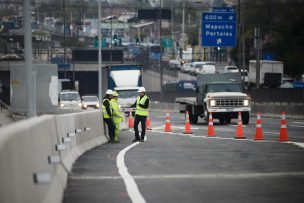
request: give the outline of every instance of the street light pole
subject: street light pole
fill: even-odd
[[[36,116],[35,114],[36,110],[35,101],[36,100],[34,92],[35,91],[34,86],[33,79],[33,70],[32,65],[33,67],[32,60],[32,42],[31,21],[31,14],[30,1],[26,0],[23,1],[24,11],[24,45],[25,63],[26,75],[26,79],[27,87],[26,85],[27,99],[27,117],[30,118]]]
[[[160,51],[160,59],[159,63],[160,73],[160,101],[163,102],[163,77],[164,71],[162,65],[162,29],[161,31],[162,25],[161,21],[162,15],[162,1],[160,0],[160,8],[158,14],[159,12],[159,35]]]
[[[101,107],[102,99],[102,63],[101,46],[101,21],[100,23],[101,15],[101,0],[98,0],[98,96],[100,104]]]
[[[64,67],[64,77],[66,80],[66,52],[65,54],[66,50],[66,38],[65,40],[66,36],[65,21],[66,21],[65,16],[65,0],[63,0],[63,22],[64,36],[63,41],[64,51],[63,49],[64,53],[64,65],[63,63]]]

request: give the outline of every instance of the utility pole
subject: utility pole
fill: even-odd
[[[241,74],[242,64],[241,66],[242,56],[242,50],[241,41],[242,43],[241,37],[242,39],[241,32],[241,0],[238,0],[238,65],[239,71]]]
[[[181,39],[182,43],[182,46],[181,46],[184,51],[185,49],[185,2],[183,2],[183,6],[182,19],[182,41]]]
[[[66,39],[66,35],[65,22],[66,22],[65,15],[65,0],[63,0],[63,21],[64,37],[63,41],[64,51],[63,49],[64,53],[64,77],[66,80],[66,41],[65,37]]]
[[[35,79],[34,75],[33,74],[33,70],[32,65],[33,67],[32,60],[32,41],[31,20],[31,14],[30,1],[26,0],[23,1],[24,11],[24,47],[25,61],[26,77],[26,81],[27,87],[26,85],[27,101],[27,117],[30,118],[36,116],[35,114],[36,110],[35,101],[36,99],[34,91],[35,92],[33,79]]]
[[[174,44],[175,46],[174,40],[174,36],[173,32],[174,28],[174,18],[173,20],[174,16],[173,13],[174,9],[172,4],[171,7],[171,34],[172,48],[172,58],[174,58],[175,54],[175,48]]]
[[[258,24],[255,28],[255,37],[256,53],[256,88],[259,88],[260,86],[260,28]]]
[[[162,1],[160,0],[160,8],[158,14],[159,12],[159,35],[160,51],[160,59],[159,63],[160,77],[160,101],[163,102],[163,81],[164,67],[162,67],[162,29],[161,31],[162,25],[161,21],[162,15]]]
[[[101,21],[100,23],[101,15],[101,0],[98,0],[98,96],[100,105],[101,107],[102,99],[102,63],[101,46]]]
[[[245,41],[244,26],[245,28],[244,24],[245,20],[244,15],[244,0],[243,1],[241,5],[241,14],[242,30],[242,69],[244,70],[246,66],[246,64],[245,59],[246,61],[245,52]],[[243,80],[244,83],[244,73],[246,72],[242,72]]]
[[[243,10],[243,0],[238,0],[238,62],[239,72],[241,75],[242,80],[242,84],[243,90],[245,85],[244,80],[244,72],[241,70],[245,69],[245,64],[244,47],[244,27]]]

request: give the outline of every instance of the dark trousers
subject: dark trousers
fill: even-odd
[[[134,124],[135,138],[138,139],[144,139],[145,135],[146,127],[146,122],[147,116],[145,116],[135,115]],[[141,123],[142,130],[141,133],[141,137],[139,137],[139,133],[138,126],[140,121]]]
[[[110,140],[114,140],[115,133],[115,129],[116,127],[113,121],[113,119],[109,118],[104,118],[104,122],[107,124],[109,136],[110,138]]]

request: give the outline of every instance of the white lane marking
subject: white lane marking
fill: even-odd
[[[294,125],[288,125],[292,127],[304,128],[304,126]]]
[[[184,129],[184,127],[180,126],[172,126],[171,124],[171,128]],[[164,126],[161,126],[157,127],[153,127],[153,129],[161,129],[166,127]],[[192,127],[190,128],[196,130],[201,129],[197,127]]]
[[[304,122],[292,122],[290,123],[300,124],[304,124]]]
[[[275,132],[264,132],[264,134],[275,134],[279,135],[281,133]]]
[[[304,171],[295,171],[293,172],[280,172],[258,173],[216,173],[194,174],[165,174],[145,175],[133,176],[134,179],[187,179],[191,178],[200,179],[209,179],[207,178],[219,179],[226,178],[231,179],[246,178],[244,179],[250,178],[254,178],[263,177],[267,178],[287,176],[302,176],[304,175]],[[121,179],[121,177],[119,176],[80,176],[78,177],[70,177],[74,180],[114,180]]]
[[[227,125],[230,126],[237,127],[239,125],[229,124],[231,125]],[[242,127],[246,127],[246,125],[242,125]]]
[[[214,136],[216,137],[210,137],[203,135],[197,135],[187,134],[171,132],[155,131],[152,132],[154,133],[158,133],[166,135],[175,135],[184,137],[197,138],[202,138],[213,139],[226,140],[243,141],[255,142],[259,142],[262,143],[260,142],[276,143],[276,141],[266,140],[260,140],[246,139],[247,138],[243,139],[227,138],[220,137]]]
[[[139,144],[139,142],[136,142],[126,147],[122,150],[119,153],[117,157],[117,166],[119,170],[119,173],[123,179],[129,196],[132,202],[141,203],[146,203],[145,199],[144,198],[139,191],[138,187],[133,178],[128,172],[128,170],[125,164],[124,157],[127,151]],[[147,140],[146,136],[145,138],[145,142]]]
[[[293,142],[294,144],[300,147],[304,148],[304,143],[297,142]]]

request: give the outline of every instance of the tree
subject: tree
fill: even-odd
[[[259,25],[261,29],[261,47],[262,53],[270,52],[274,54],[275,60],[284,61],[285,73],[295,76],[303,74],[302,64],[299,58],[304,55],[303,47],[304,45],[304,25],[303,21],[304,17],[303,6],[304,8],[304,2],[300,0],[290,0],[286,1],[282,0],[256,0],[244,5],[245,34],[246,62],[248,63],[249,59],[255,58],[254,41],[254,26]],[[235,61],[238,61],[237,56],[237,46],[231,53],[232,57]]]

